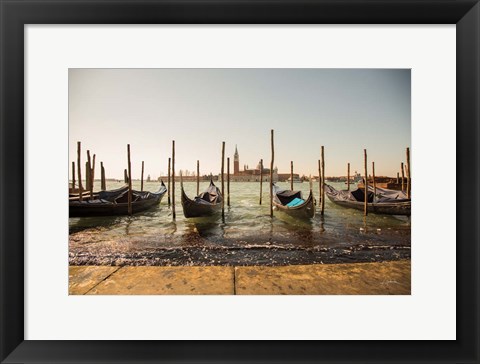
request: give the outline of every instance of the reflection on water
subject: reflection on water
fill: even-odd
[[[226,206],[224,222],[220,215],[202,218],[184,219],[180,202],[176,207],[176,221],[172,221],[172,208],[168,206],[166,197],[159,206],[135,216],[78,218],[69,219],[70,234],[69,239],[70,260],[71,264],[194,265],[220,264],[227,265],[265,264],[269,265],[391,260],[410,257],[410,218],[370,214],[366,219],[360,211],[340,207],[326,200],[324,216],[317,215],[311,220],[300,220],[279,212],[274,212],[274,219],[269,217],[268,190],[263,196],[263,205],[258,205],[259,183],[231,183],[231,207]],[[187,194],[192,197],[196,189],[196,183],[184,183]],[[296,183],[295,188],[303,191],[306,197],[309,188],[308,183]],[[145,183],[145,189],[153,191],[158,188],[158,183]],[[108,189],[119,188],[120,184],[108,184]],[[343,184],[336,183],[334,187],[343,189]],[[206,188],[209,183],[203,182],[200,189]],[[180,196],[179,185],[175,196]],[[279,185],[288,189],[287,183]],[[318,182],[313,190],[318,192]]]

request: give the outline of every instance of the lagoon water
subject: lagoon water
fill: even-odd
[[[365,219],[362,212],[337,206],[326,199],[324,216],[320,216],[318,206],[316,216],[310,221],[297,220],[275,211],[273,220],[269,215],[269,202],[268,183],[263,184],[263,204],[259,206],[259,182],[231,182],[230,187],[230,207],[225,206],[225,222],[219,217],[188,219],[184,218],[180,198],[180,183],[176,182],[176,221],[172,222],[172,209],[168,206],[166,194],[158,207],[132,216],[77,218],[69,218],[69,264],[126,265],[273,265],[380,261],[410,258],[411,237],[410,218],[371,214]],[[193,197],[196,192],[196,182],[185,182],[184,186],[188,196]],[[294,188],[302,191],[305,199],[308,195],[309,183],[294,183]],[[160,184],[156,182],[144,182],[144,190],[156,191]],[[107,182],[107,190],[121,187],[123,183]],[[313,184],[314,197],[318,200],[319,182]],[[329,183],[337,189],[345,189],[345,183]],[[140,181],[133,181],[133,188],[140,190]],[[208,186],[208,182],[200,182],[200,192]],[[280,187],[289,188],[289,183],[278,183]],[[100,189],[96,182],[95,190]]]

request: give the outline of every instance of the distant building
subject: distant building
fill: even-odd
[[[262,174],[262,180],[268,182],[270,178],[270,168],[261,168],[260,160],[257,165],[254,169],[249,169],[249,165],[244,165],[242,170],[240,170],[240,160],[238,150],[236,145],[234,156],[234,166],[233,175],[229,176],[231,181],[240,182],[260,182],[260,177]],[[275,167],[273,171],[273,181],[278,181],[278,169]]]
[[[240,175],[239,174],[239,154],[237,148],[237,144],[235,148],[234,159],[234,176]]]

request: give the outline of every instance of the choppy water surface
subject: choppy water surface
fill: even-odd
[[[180,184],[176,182],[176,221],[172,222],[172,210],[168,207],[166,195],[158,207],[133,216],[78,218],[69,218],[69,258],[71,264],[136,265],[272,265],[379,261],[410,258],[411,235],[410,218],[370,214],[365,220],[362,212],[337,206],[326,199],[324,217],[318,213],[311,221],[299,221],[275,211],[273,220],[269,215],[269,203],[268,184],[264,183],[263,205],[259,205],[259,183],[230,183],[231,206],[225,210],[225,222],[221,217],[189,219],[184,218],[180,198]],[[196,190],[196,182],[184,183],[187,195],[194,197]],[[302,190],[305,198],[308,196],[309,183],[296,183],[293,188]],[[158,183],[145,183],[145,190],[156,191]],[[108,190],[119,187],[124,183],[107,183]],[[344,183],[331,183],[336,188],[345,188]],[[318,199],[318,183],[314,183],[314,194]],[[200,184],[201,191],[207,187],[207,181]],[[140,188],[138,180],[133,182],[134,189]],[[288,183],[279,183],[281,187],[290,188]]]

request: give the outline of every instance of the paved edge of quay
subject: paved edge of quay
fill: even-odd
[[[242,266],[236,267],[214,266],[175,266],[171,267],[147,266],[69,266],[69,295],[222,295],[388,295],[411,295],[411,260],[384,262],[336,264],[296,265],[268,267],[262,266]]]

